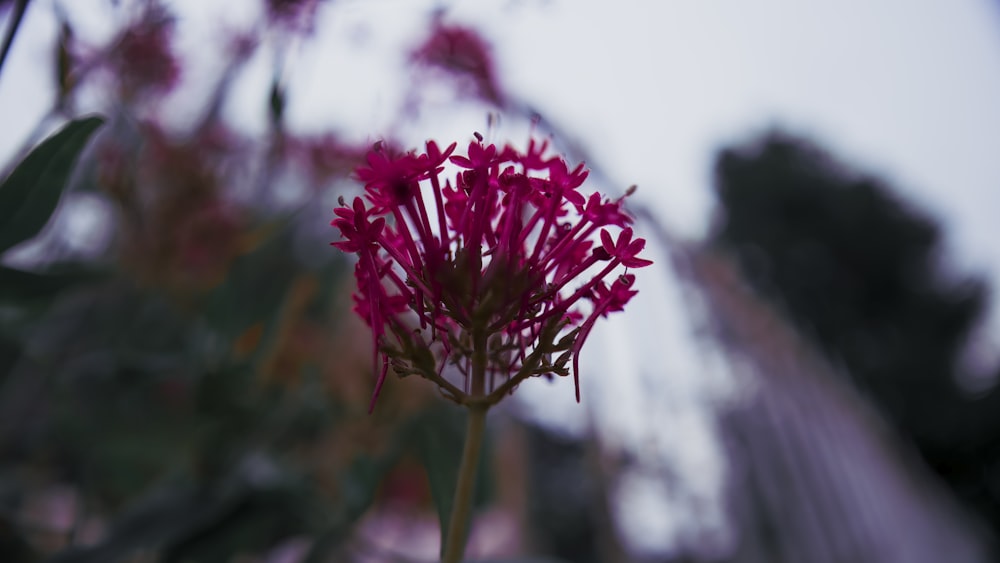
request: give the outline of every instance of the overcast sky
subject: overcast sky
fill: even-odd
[[[963,265],[1000,275],[1000,259],[990,246],[995,233],[993,211],[1000,206],[1000,158],[994,157],[1000,138],[1000,43],[997,7],[987,0],[954,1],[850,0],[818,6],[780,0],[672,2],[522,1],[453,4],[446,18],[475,26],[494,42],[505,86],[581,139],[616,179],[644,187],[643,197],[657,205],[677,230],[700,234],[711,202],[706,185],[711,154],[721,144],[777,124],[811,135],[855,163],[884,175],[949,222]],[[420,37],[434,2],[343,0],[329,3],[319,27],[325,32],[302,47],[290,66],[293,124],[313,130],[335,125],[371,136],[385,131],[401,92],[391,92],[401,51]],[[1,157],[6,157],[45,110],[51,95],[51,76],[37,72],[49,61],[55,29],[50,0],[35,0],[0,85]],[[231,9],[241,3],[181,0],[181,47],[197,53],[208,68],[215,61],[203,49],[218,47],[219,22],[234,30],[253,21],[257,2],[248,1],[244,12]],[[80,20],[93,20],[92,38],[114,28],[103,0],[62,2]],[[252,101],[266,94],[249,89],[241,127],[262,129],[264,113],[252,110]],[[457,130],[482,129],[484,118],[480,115],[450,126]],[[270,67],[262,63],[260,76],[270,76]],[[188,74],[190,85],[200,77],[197,70]]]
[[[995,211],[1000,208],[1000,157],[1000,40],[998,6],[987,0],[935,1],[849,0],[821,5],[778,0],[677,2],[521,1],[463,3],[399,0],[326,2],[316,37],[298,46],[288,64],[291,123],[303,129],[339,128],[361,137],[410,132],[416,143],[439,132],[466,137],[471,130],[485,128],[481,107],[427,120],[401,132],[393,124],[402,95],[398,74],[405,50],[422,36],[432,7],[448,7],[446,20],[473,25],[494,43],[502,79],[507,89],[580,139],[616,182],[640,185],[640,198],[660,211],[674,230],[695,236],[703,232],[712,202],[708,186],[710,159],[719,146],[775,125],[812,136],[852,163],[882,175],[947,223],[957,265],[1000,281],[1000,252],[995,251]],[[46,109],[51,97],[51,74],[38,72],[49,62],[56,29],[51,0],[35,0],[0,84],[0,159],[8,157]],[[219,30],[246,28],[259,12],[258,2],[178,0],[181,49],[196,57],[175,107],[203,92],[218,64]],[[232,109],[237,124],[248,131],[264,129],[262,81],[270,79],[273,62],[264,55],[245,77],[244,97]],[[89,21],[84,37],[106,38],[115,25],[106,0],[61,2],[77,21]]]

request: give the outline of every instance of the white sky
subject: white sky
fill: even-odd
[[[675,232],[694,237],[703,234],[712,204],[709,182],[712,157],[719,146],[777,125],[811,136],[848,162],[880,174],[946,223],[950,238],[948,259],[965,272],[982,272],[1000,293],[997,215],[1000,205],[1000,6],[986,0],[845,0],[821,4],[776,0],[622,1],[570,0],[483,2],[443,2],[399,0],[342,0],[325,5],[318,36],[297,45],[287,70],[290,124],[302,130],[320,131],[332,128],[365,140],[390,132],[416,144],[427,138],[463,140],[486,126],[482,107],[450,103],[446,95],[434,110],[403,126],[395,122],[407,88],[398,78],[405,52],[424,34],[431,7],[449,6],[447,20],[472,25],[495,44],[502,84],[517,98],[537,107],[545,116],[579,138],[619,186],[639,184],[638,200],[658,211]],[[599,392],[619,414],[605,421],[612,435],[640,446],[650,440],[669,443],[712,432],[700,404],[719,395],[719,377],[706,375],[705,360],[687,336],[690,330],[677,284],[650,269],[639,274],[640,289],[668,286],[666,299],[642,291],[630,311],[601,328],[606,351],[584,350],[584,360],[598,375],[584,376],[584,395],[624,362],[630,373],[671,370],[671,379],[652,393],[673,403],[672,413],[653,417],[638,409],[649,389],[624,376]],[[37,71],[48,63],[56,30],[50,0],[35,1],[0,82],[0,162],[6,162],[51,103],[51,76]],[[173,107],[181,108],[218,69],[218,23],[229,29],[245,28],[259,11],[257,2],[178,0],[181,50],[196,56]],[[248,70],[227,115],[247,131],[262,131],[273,60],[262,55]],[[721,479],[709,438],[690,439],[682,465],[697,490],[708,490]],[[62,2],[77,19],[89,21],[96,39],[110,32],[104,0]],[[573,415],[571,392],[562,387],[556,394],[540,390],[538,404],[558,420]],[[498,140],[523,140],[523,127],[498,130]]]
[[[401,97],[398,68],[406,49],[421,37],[431,7],[449,6],[448,19],[473,25],[495,44],[502,81],[515,96],[535,106],[565,130],[579,137],[602,166],[622,185],[639,184],[641,200],[654,206],[675,230],[694,236],[702,233],[712,202],[708,182],[711,158],[719,145],[778,124],[812,136],[850,162],[881,174],[947,223],[954,259],[963,271],[978,271],[1000,281],[1000,252],[994,251],[994,210],[1000,208],[1000,159],[994,155],[1000,139],[1000,6],[988,0],[935,1],[849,0],[821,5],[779,0],[675,2],[532,0],[469,3],[397,0],[326,2],[319,36],[299,46],[288,67],[291,122],[303,129],[320,130],[332,127],[359,136],[375,137],[392,129]],[[51,0],[35,0],[0,83],[0,159],[6,161],[51,102],[51,74],[36,72],[50,61],[55,29]],[[220,22],[227,29],[246,28],[259,12],[258,1],[177,0],[181,48],[197,59],[174,106],[203,93],[218,64]],[[231,113],[246,130],[263,130],[266,89],[257,85],[271,76],[272,60],[264,56],[245,76],[244,94]],[[484,128],[483,108],[475,107],[406,130],[417,143],[439,131],[466,139],[470,130]],[[115,24],[106,0],[61,1],[76,21],[89,21],[92,38],[105,37]]]

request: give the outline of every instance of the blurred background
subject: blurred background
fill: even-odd
[[[582,404],[575,404],[571,381],[529,381],[492,413],[468,556],[480,562],[994,562],[1000,554],[1000,308],[991,294],[1000,277],[994,211],[1000,208],[1000,6],[995,1],[842,3],[823,7],[764,0],[752,5],[530,0],[477,3],[388,0],[0,0],[0,165],[9,179],[0,188],[0,562],[434,562],[462,445],[463,414],[423,381],[391,379],[371,416],[366,412],[372,384],[368,330],[351,312],[351,259],[329,247],[335,201],[360,191],[350,174],[377,140],[405,148],[473,138],[524,146],[532,134],[592,170],[589,187],[615,197],[637,183],[629,204],[655,265],[636,273],[639,292],[627,311],[598,325],[581,361]]]

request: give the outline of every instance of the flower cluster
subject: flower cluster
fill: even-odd
[[[172,43],[174,32],[174,21],[166,11],[153,4],[143,15],[141,19],[129,28],[113,43],[108,55],[108,62],[118,78],[123,97],[128,98],[141,94],[150,95],[167,93],[178,83],[181,70],[177,59],[172,49]]]
[[[527,377],[543,375],[569,375],[569,360],[577,377],[580,351],[597,318],[622,309],[636,292],[628,269],[652,264],[639,256],[646,240],[633,237],[632,218],[623,211],[623,198],[608,200],[595,193],[586,198],[579,190],[588,174],[582,164],[571,170],[562,158],[545,156],[547,143],[531,142],[526,152],[484,144],[478,134],[465,155],[454,154],[456,143],[442,150],[431,140],[423,153],[395,154],[380,143],[367,155],[367,164],[355,172],[365,184],[365,198],[357,197],[349,207],[342,199],[332,225],[339,229],[343,238],[333,246],[357,254],[355,310],[371,327],[375,344],[373,363],[379,373],[372,401],[372,408],[391,364],[398,375],[417,374],[436,383],[447,397],[461,403],[496,403]],[[441,178],[448,162],[460,169],[452,181]],[[465,382],[454,383],[456,371]]]

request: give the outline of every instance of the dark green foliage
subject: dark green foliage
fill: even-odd
[[[48,303],[64,290],[78,287],[105,278],[108,272],[92,265],[76,264],[70,265],[66,264],[57,269],[51,269],[45,272],[36,272],[7,267],[0,265],[0,303],[17,304],[23,304],[31,302]]]
[[[326,241],[306,241],[288,216],[263,215],[245,229],[255,243],[228,263],[224,279],[199,291],[178,290],[159,280],[141,281],[109,255],[74,263],[55,262],[31,269],[0,266],[0,469],[0,560],[27,561],[43,557],[17,517],[27,500],[53,483],[77,493],[85,512],[103,519],[111,528],[96,546],[66,550],[53,561],[79,563],[129,560],[141,553],[156,553],[159,561],[214,562],[262,552],[293,536],[312,542],[308,561],[323,561],[342,550],[355,524],[376,501],[383,480],[403,456],[414,454],[424,463],[443,518],[447,517],[465,427],[462,410],[433,402],[411,416],[370,417],[325,386],[318,362],[323,354],[297,340],[301,332],[313,340],[330,334],[344,308],[337,294],[346,265],[323,254],[305,259],[300,250],[305,243],[325,252]],[[72,122],[29,154],[0,186],[0,253],[36,236],[49,221],[74,172],[77,159],[101,119],[87,118]],[[358,429],[361,416],[378,428],[379,445],[372,450],[322,451],[330,436]],[[328,456],[346,461],[329,467],[317,461]],[[480,500],[489,493],[481,484]]]
[[[932,219],[900,202],[880,180],[852,173],[810,144],[779,134],[773,134],[750,147],[722,152],[716,167],[716,188],[723,210],[712,237],[718,242],[736,250],[740,263],[757,289],[779,301],[789,315],[833,356],[842,360],[858,384],[874,396],[894,418],[909,427],[923,424],[921,415],[938,400],[939,393],[955,393],[953,369],[962,345],[984,306],[985,290],[979,280],[952,278],[942,272],[938,263],[940,229]]]
[[[19,311],[36,301],[48,305],[32,313],[0,318],[0,368],[4,377],[29,384],[8,386],[0,397],[9,407],[0,413],[0,461],[52,464],[60,482],[73,484],[86,499],[112,516],[110,534],[94,547],[64,551],[54,562],[81,563],[127,560],[142,552],[157,552],[163,561],[226,562],[241,554],[261,553],[288,537],[305,537],[314,542],[308,561],[324,561],[350,538],[353,526],[375,501],[383,479],[403,455],[415,452],[427,468],[436,500],[446,507],[462,447],[463,411],[434,401],[426,411],[388,427],[378,454],[357,452],[339,473],[318,475],[292,455],[337,430],[346,417],[369,416],[341,403],[320,383],[314,367],[304,367],[295,386],[274,385],[261,381],[258,369],[277,344],[283,314],[296,278],[313,276],[323,284],[302,312],[315,323],[327,322],[344,264],[335,260],[308,267],[293,259],[294,236],[284,228],[233,264],[226,279],[192,308],[115,273],[98,277],[64,268],[52,276],[23,272],[0,282],[0,301]],[[238,357],[233,351],[238,340],[253,326],[260,327],[260,340],[254,351]],[[27,545],[14,526],[8,554]],[[0,499],[9,510],[17,507],[17,499]],[[319,483],[335,483],[335,498]]]
[[[264,322],[266,330],[272,328],[283,301],[287,295],[289,286],[302,268],[293,258],[289,251],[293,242],[287,230],[283,230],[264,242],[252,252],[237,259],[232,265],[224,283],[209,294],[204,308],[206,317],[214,328],[229,341],[235,340],[242,332],[255,323]]]
[[[557,435],[539,428],[532,428],[528,435],[530,460],[529,509],[528,515],[533,538],[547,553],[559,558],[580,563],[597,563],[602,561],[610,533],[607,521],[603,521],[601,515],[605,514],[604,497],[598,478],[587,466],[587,444],[583,441]]]
[[[292,486],[278,483],[255,485],[240,482],[234,477],[224,490],[177,485],[159,490],[135,506],[120,518],[106,541],[91,548],[69,550],[53,559],[52,563],[91,563],[124,560],[141,549],[157,549],[163,552],[163,561],[226,561],[234,555],[255,546],[263,546],[290,533],[301,532],[305,526],[296,510],[297,494]]]
[[[44,141],[28,155],[0,185],[0,254],[17,244],[33,237],[45,226],[55,208],[74,168],[78,156],[94,131],[104,122],[100,117],[89,117],[70,122],[60,131]]]
[[[124,272],[88,264],[55,264],[40,272],[0,268],[0,467],[47,467],[57,482],[71,485],[89,505],[99,508],[113,526],[98,546],[65,551],[55,561],[70,563],[128,560],[141,552],[159,552],[162,561],[228,561],[237,555],[261,552],[291,536],[315,538],[314,560],[337,547],[373,502],[383,477],[411,445],[407,438],[427,424],[405,424],[389,431],[378,455],[359,453],[337,475],[315,475],[291,455],[337,427],[350,412],[321,384],[312,364],[287,377],[300,382],[289,386],[270,385],[260,379],[259,366],[275,351],[283,313],[296,280],[311,277],[321,282],[302,313],[318,326],[328,324],[344,263],[329,259],[307,266],[294,258],[295,235],[287,224],[249,253],[237,258],[219,287],[184,303],[153,287],[140,287]],[[19,561],[34,558],[17,521],[0,522],[0,559]],[[32,205],[24,233],[40,229],[56,205]],[[247,354],[235,355],[236,343],[252,327],[260,327],[260,341]],[[19,476],[31,474],[12,470],[4,475],[4,487],[21,492],[27,485]],[[4,514],[17,514],[23,494],[0,497]],[[40,184],[57,195],[62,189],[46,171]],[[446,449],[428,452],[428,463],[453,457]],[[16,188],[5,196],[31,203],[31,194]],[[336,482],[336,502],[319,484]],[[25,178],[23,164],[12,178]],[[67,168],[59,176],[64,183],[71,170]]]
[[[141,111],[152,99],[116,99],[110,94],[109,128],[94,151],[83,152],[103,118],[78,118],[35,148],[0,184],[0,254],[36,238],[49,222],[67,189],[84,190],[108,208],[109,247],[84,257],[54,246],[31,266],[0,265],[0,561],[41,561],[72,540],[69,533],[25,517],[30,504],[56,489],[76,501],[74,524],[97,522],[108,527],[95,546],[68,548],[50,560],[63,563],[130,561],[218,562],[259,555],[292,536],[311,544],[307,561],[327,561],[343,552],[359,519],[377,502],[384,478],[406,456],[417,455],[427,469],[436,502],[449,507],[464,425],[462,414],[435,401],[368,417],[339,377],[364,375],[337,372],[323,346],[342,332],[339,316],[349,313],[342,292],[345,264],[328,253],[328,230],[317,236],[314,226],[329,222],[328,210],[316,211],[321,192],[296,212],[270,208],[285,187],[284,167],[302,167],[299,139],[274,134],[272,146],[236,138],[211,108],[189,139]],[[170,63],[169,40],[136,23],[144,57],[154,50]],[[59,111],[72,112],[72,80],[86,74],[60,65]],[[272,127],[281,130],[286,102],[285,88],[275,81],[269,106]],[[309,182],[317,184],[341,180],[354,167],[348,154]],[[267,164],[256,179],[245,177],[247,159],[267,153]],[[258,186],[253,204],[238,200],[245,184]],[[231,79],[226,75],[211,103],[220,106]],[[120,64],[114,47],[102,63]],[[154,20],[159,14],[156,2],[148,4]],[[353,439],[357,431],[371,440]]]

